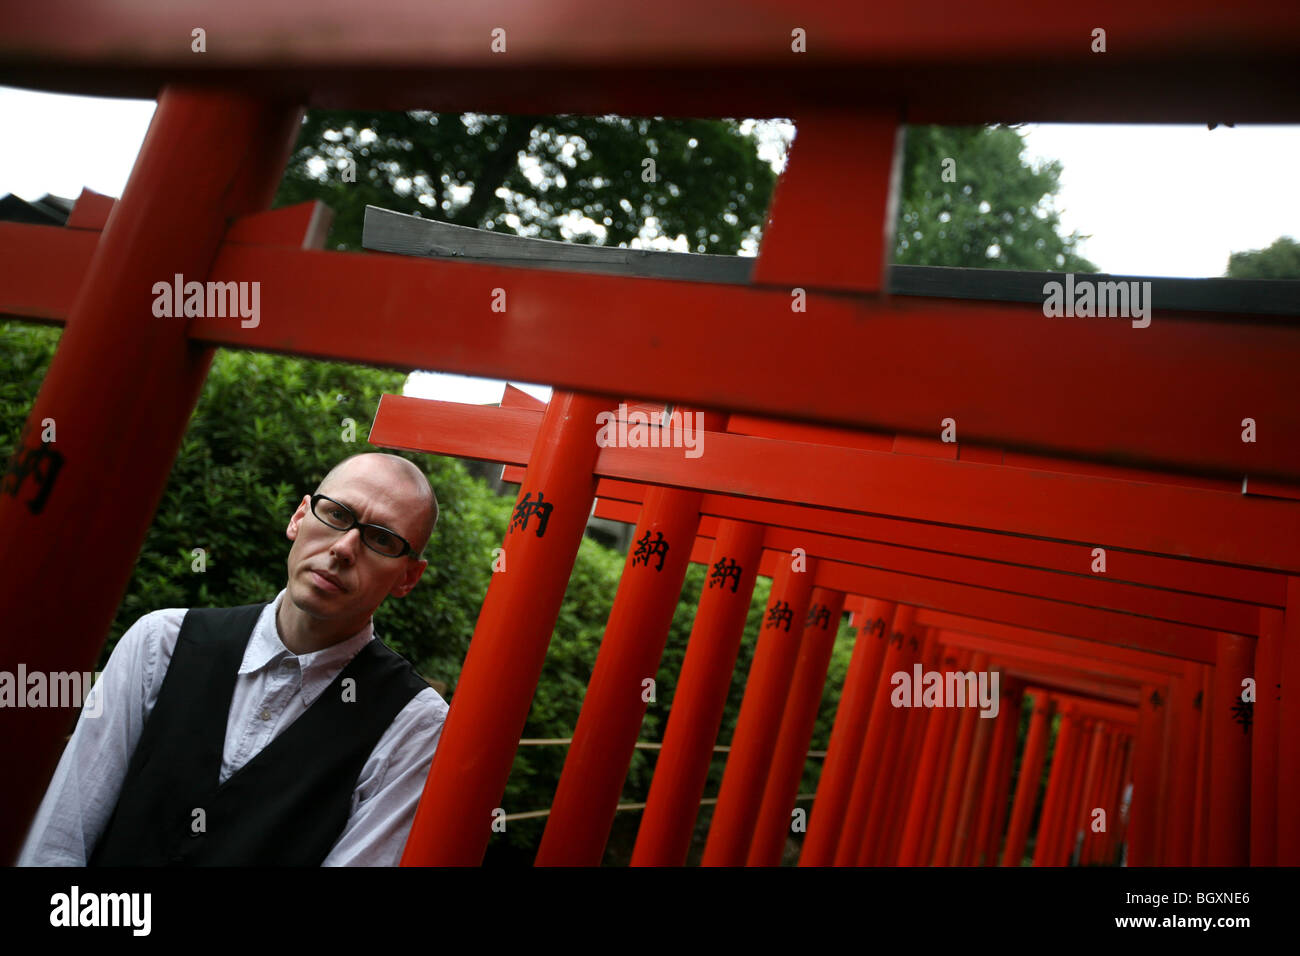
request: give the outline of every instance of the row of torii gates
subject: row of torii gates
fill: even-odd
[[[806,864],[1018,864],[1037,818],[1034,863],[1127,863],[1297,864],[1300,853],[1300,693],[1300,597],[1300,352],[1296,284],[1155,279],[1150,327],[1112,319],[1045,319],[1040,298],[1045,275],[889,268],[903,123],[1025,121],[1295,122],[1300,93],[1287,78],[1300,50],[1300,12],[1249,0],[1222,14],[1211,2],[1041,10],[1024,20],[1014,3],[970,3],[937,18],[924,8],[869,12],[835,1],[750,5],[699,36],[676,29],[699,11],[676,0],[618,14],[587,0],[554,12],[509,0],[442,12],[399,3],[232,5],[210,18],[204,58],[191,55],[189,13],[150,1],[108,14],[74,0],[41,20],[6,11],[0,24],[0,83],[158,98],[158,109],[121,201],[85,193],[64,228],[0,223],[0,314],[65,325],[64,334],[0,489],[0,604],[7,614],[0,669],[87,671],[99,654],[217,345],[555,384],[545,409],[513,390],[492,408],[385,397],[371,434],[373,444],[499,461],[522,486],[501,572],[493,575],[405,855],[406,864],[481,862],[589,514],[628,520],[667,548],[649,562],[630,552],[538,855],[539,864],[599,863],[689,559],[728,571],[704,589],[633,856],[637,865],[684,862],[757,574],[774,579],[703,862],[775,864],[787,837],[840,611],[851,610],[858,635],[799,861]],[[798,131],[756,260],[583,249],[479,235],[430,242],[429,223],[373,222],[366,246],[407,256],[322,251],[329,213],[316,203],[267,213],[305,105],[367,108],[795,117]],[[51,772],[67,722],[55,709],[4,712],[2,850],[12,857]],[[704,451],[597,446],[597,417],[626,399],[707,410]],[[970,709],[893,707],[891,674],[994,670],[1005,678],[996,720]],[[260,323],[212,315],[160,320],[151,313],[155,283],[185,280],[261,283]],[[1061,717],[1043,806],[1036,799],[1053,714]],[[505,21],[512,52],[499,57],[486,39]],[[1033,710],[1023,747],[1016,732],[1024,696]],[[1111,39],[1104,57],[1089,50],[1098,24]],[[791,54],[791,26],[806,32],[807,52]],[[70,550],[94,566],[68,572]]]

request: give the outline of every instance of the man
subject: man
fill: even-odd
[[[344,460],[323,479],[315,495],[305,496],[289,521],[288,583],[272,603],[229,609],[164,609],[143,616],[122,636],[84,709],[28,834],[19,865],[395,865],[399,861],[449,707],[403,660],[374,637],[371,615],[386,597],[408,595],[428,565],[421,556],[438,518],[438,502],[424,474],[411,462],[389,454],[360,454]]]

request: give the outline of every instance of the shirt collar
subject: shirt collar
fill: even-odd
[[[242,675],[255,672],[281,660],[295,661],[302,672],[303,693],[312,700],[374,636],[372,619],[353,636],[324,649],[296,656],[287,649],[279,637],[276,619],[281,601],[285,599],[287,591],[282,589],[274,600],[264,608],[254,628],[238,672]]]

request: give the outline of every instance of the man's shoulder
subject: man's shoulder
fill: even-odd
[[[449,705],[433,686],[426,686],[416,695],[412,702],[428,713],[438,715],[440,719],[445,716],[449,709]]]
[[[154,610],[141,615],[137,620],[137,624],[145,623],[152,624],[180,624],[190,609],[181,607],[169,607]]]
[[[114,649],[115,655],[121,647],[122,654],[142,654],[145,668],[165,672],[176,649],[187,618],[191,611],[217,612],[223,615],[238,612],[250,611],[262,605],[231,608],[200,608],[170,607],[157,609],[143,614],[122,635]]]
[[[145,646],[158,643],[168,646],[173,645],[189,608],[164,608],[148,612],[140,616],[122,635],[117,645],[129,647],[134,644]]]
[[[380,657],[391,672],[398,675],[415,692],[417,697],[428,700],[426,692],[430,692],[436,700],[445,707],[445,702],[427,679],[423,677],[413,663],[404,655],[387,644],[378,634],[374,633],[367,645],[368,649]]]

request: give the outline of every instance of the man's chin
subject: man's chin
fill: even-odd
[[[329,618],[338,617],[344,601],[351,596],[345,592],[329,592],[317,587],[312,583],[314,579],[310,572],[303,571],[302,580],[288,589],[288,596],[296,608],[313,617]]]

